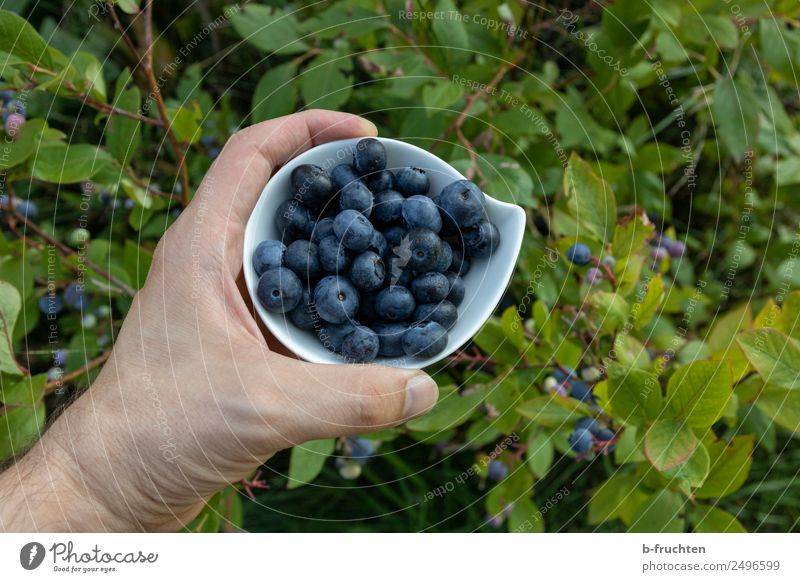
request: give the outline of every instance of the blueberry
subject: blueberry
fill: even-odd
[[[602,428],[596,431],[592,431],[595,437],[600,441],[609,441],[613,440],[615,436],[615,432],[607,428]]]
[[[577,380],[572,380],[571,385],[570,396],[581,401],[593,402],[595,398],[589,385],[583,381]]]
[[[460,276],[453,272],[449,272],[444,275],[448,278],[450,286],[448,294],[446,298],[455,305],[457,306],[461,304],[465,296],[466,290],[464,283]]]
[[[321,267],[326,271],[330,273],[339,273],[344,271],[350,263],[351,259],[351,253],[334,234],[322,239],[318,246],[318,254]]]
[[[278,267],[264,272],[259,279],[256,293],[260,303],[267,310],[278,313],[285,313],[295,308],[301,300],[303,288],[300,280],[294,272],[284,267]]]
[[[53,355],[53,364],[58,367],[63,367],[66,362],[68,356],[68,352],[64,349],[60,349],[55,351]]]
[[[568,366],[563,366],[553,369],[553,375],[558,382],[563,382],[569,380],[577,379],[578,375],[575,370]]]
[[[276,210],[275,221],[278,231],[283,236],[279,237],[287,244],[301,238],[309,238],[314,227],[314,223],[308,208],[292,198],[281,203]]]
[[[319,166],[311,164],[304,164],[298,166],[292,170],[290,179],[293,190],[299,201],[309,208],[320,209],[327,204],[334,192],[334,187],[333,182],[327,172]]]
[[[409,318],[415,309],[416,303],[412,294],[407,288],[399,285],[394,285],[380,291],[376,298],[375,308],[378,315],[382,318],[391,321],[401,321]]]
[[[441,301],[437,303],[427,303],[419,304],[415,310],[412,319],[415,321],[432,321],[437,323],[446,329],[451,329],[457,320],[457,309],[455,305],[449,301]]]
[[[331,169],[331,177],[337,191],[341,190],[351,183],[361,180],[360,176],[354,167],[350,164],[340,164]]]
[[[337,237],[341,240],[343,245],[348,248],[354,250],[364,250],[368,248],[371,242],[373,234],[373,229],[372,225],[366,217],[358,211],[351,209],[347,209],[339,213],[334,220],[334,231]]]
[[[442,240],[440,243],[440,256],[438,261],[433,270],[440,273],[443,273],[449,270],[453,260],[453,252],[452,248],[448,242]]]
[[[500,243],[500,233],[495,225],[487,220],[482,220],[475,225],[468,228],[463,232],[463,239],[467,253],[473,258],[485,258],[490,256],[498,247]]]
[[[548,220],[544,216],[540,214],[535,214],[533,221],[534,225],[540,234],[545,237],[549,236],[551,232],[550,227]]]
[[[365,460],[374,455],[377,450],[373,441],[368,439],[357,437],[352,437],[347,439],[347,442],[350,453],[350,457],[357,460]]]
[[[469,180],[458,180],[450,184],[443,189],[438,200],[438,205],[446,215],[450,217],[459,228],[464,229],[475,225],[485,219],[484,206],[484,194],[478,186]]]
[[[603,280],[603,274],[601,270],[595,267],[587,269],[585,278],[586,282],[590,285],[595,285],[601,283]]]
[[[312,233],[312,241],[317,244],[318,244],[326,237],[334,234],[333,225],[334,219],[330,217],[323,218],[315,223]]]
[[[366,251],[356,256],[350,267],[350,278],[354,286],[360,291],[373,291],[379,289],[382,285],[386,275],[386,271],[384,263],[380,256],[374,252],[370,251]]]
[[[651,256],[655,262],[659,262],[664,260],[669,257],[669,252],[667,248],[662,246],[656,246],[651,249]]]
[[[447,342],[447,331],[440,324],[430,321],[415,324],[404,333],[402,340],[403,349],[406,355],[414,357],[427,358],[433,357],[445,349]]]
[[[591,433],[585,429],[578,429],[571,433],[568,438],[568,442],[571,450],[578,455],[582,455],[587,453],[591,450],[593,442]]]
[[[316,281],[323,273],[319,257],[318,246],[312,242],[305,240],[297,240],[288,245],[284,258],[285,266],[294,272],[302,281],[309,282]]]
[[[414,167],[406,167],[400,169],[395,176],[395,180],[398,191],[408,197],[427,194],[430,187],[430,181],[426,172],[422,169]]]
[[[575,427],[576,430],[588,430],[594,434],[596,431],[601,430],[597,422],[594,418],[590,417],[582,417],[576,422]]]
[[[469,258],[465,256],[462,250],[456,249],[452,251],[453,255],[449,270],[463,276],[469,272],[471,265]]]
[[[88,307],[89,300],[85,294],[82,286],[76,283],[71,283],[64,289],[64,301],[76,310],[82,310]]]
[[[372,325],[372,329],[378,334],[379,342],[379,355],[386,357],[395,357],[402,356],[404,353],[402,342],[403,335],[409,327],[407,323],[403,322],[376,322]]]
[[[393,174],[388,170],[383,170],[369,174],[366,178],[367,185],[372,192],[376,194],[394,188],[395,178]]]
[[[24,124],[26,120],[25,116],[19,113],[11,113],[5,118],[4,129],[8,137],[15,138]]]
[[[379,256],[383,257],[387,256],[388,250],[389,252],[389,247],[385,238],[377,229],[373,233],[373,237],[369,247],[369,249],[375,251]]]
[[[331,275],[324,278],[314,287],[314,301],[317,312],[322,319],[331,323],[342,323],[352,319],[358,310],[359,302],[359,296],[358,292],[351,282],[344,277]]]
[[[614,256],[606,255],[601,260],[602,263],[608,267],[613,270],[615,267],[617,262]]]
[[[407,259],[392,255],[388,257],[385,262],[387,269],[387,281],[390,286],[398,285],[409,288],[414,277],[414,272],[407,266]]]
[[[0,104],[5,104],[14,99],[14,92],[10,90],[3,90],[1,91],[0,92]]]
[[[438,302],[444,300],[450,289],[450,283],[446,276],[437,272],[428,272],[420,275],[411,281],[411,290],[416,300],[421,303],[427,303]]]
[[[505,464],[498,460],[494,459],[489,462],[487,474],[489,479],[495,481],[500,481],[505,478],[508,474],[508,468]]]
[[[588,264],[590,260],[591,254],[589,247],[581,243],[575,243],[567,250],[566,255],[567,259],[578,266],[582,266]]]
[[[16,211],[24,217],[29,220],[33,220],[37,218],[38,214],[38,208],[36,204],[32,201],[28,200],[21,200],[16,203],[15,207]]]
[[[345,210],[352,209],[362,213],[364,216],[369,217],[372,211],[373,203],[373,193],[360,181],[356,181],[351,183],[343,188],[340,194],[339,203],[341,210]]]
[[[64,306],[62,298],[58,295],[54,293],[47,293],[39,299],[38,304],[40,312],[46,315],[51,316],[55,315],[61,312]]]
[[[6,114],[17,113],[23,116],[27,116],[27,109],[23,101],[16,100],[12,99],[6,104],[5,109]]]
[[[379,346],[379,340],[377,335],[370,328],[363,326],[356,326],[355,330],[346,337],[342,346],[342,354],[346,361],[360,363],[372,362],[378,354]]]
[[[345,339],[355,328],[355,324],[349,321],[339,324],[333,324],[320,320],[320,327],[318,333],[318,337],[320,341],[327,350],[340,353]]]
[[[305,288],[303,291],[302,297],[299,303],[293,310],[289,312],[289,316],[292,322],[301,330],[310,331],[316,328],[320,321],[310,294],[309,289]]]
[[[395,247],[401,244],[402,240],[407,236],[408,232],[404,226],[398,225],[391,226],[383,231],[384,238],[386,239],[387,243],[390,247]]]
[[[424,228],[416,228],[408,232],[407,236],[408,246],[407,252],[408,260],[408,266],[415,271],[424,272],[433,270],[438,263],[441,251],[441,239],[431,230]],[[403,257],[403,254],[398,255]]]
[[[378,140],[374,138],[366,138],[359,141],[356,145],[354,155],[354,165],[356,169],[361,175],[366,175],[386,169],[386,152],[382,143]]]
[[[408,198],[403,202],[402,209],[402,215],[408,228],[425,228],[437,233],[442,229],[442,221],[437,206],[430,198],[420,195],[416,195]]]
[[[680,241],[675,241],[667,246],[667,250],[670,256],[674,258],[678,258],[682,257],[686,250],[686,246],[684,242]]]
[[[405,199],[402,194],[394,190],[388,189],[376,194],[374,198],[374,204],[371,216],[373,223],[378,227],[382,228],[398,222],[402,219],[402,210]]]

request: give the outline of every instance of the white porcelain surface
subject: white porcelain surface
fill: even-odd
[[[324,144],[313,148],[296,157],[280,169],[266,185],[247,224],[244,240],[243,257],[246,284],[258,314],[279,341],[301,358],[314,363],[341,363],[340,357],[326,350],[313,333],[299,330],[284,315],[269,312],[261,306],[256,297],[257,277],[252,266],[252,252],[261,240],[278,238],[274,218],[277,205],[291,197],[290,174],[296,166],[308,163],[318,164],[328,170],[340,163],[351,162],[353,148],[359,139],[349,139]],[[464,279],[466,290],[465,299],[458,308],[458,321],[450,331],[446,349],[433,358],[378,358],[374,363],[405,368],[417,368],[431,365],[451,354],[468,341],[489,317],[500,300],[511,278],[520,249],[525,228],[525,212],[518,206],[494,200],[487,192],[486,209],[490,219],[497,225],[501,235],[501,244],[490,258],[473,260],[471,269]],[[379,138],[387,150],[387,167],[392,170],[406,166],[416,166],[427,170],[431,181],[431,193],[437,193],[450,182],[465,177],[448,164],[428,151],[397,140]]]

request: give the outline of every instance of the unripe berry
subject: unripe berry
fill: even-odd
[[[25,116],[19,113],[12,113],[6,117],[4,126],[5,132],[11,139],[15,138],[26,121]]]
[[[594,285],[598,284],[603,281],[603,273],[597,267],[593,267],[587,270],[585,280],[590,285]]]

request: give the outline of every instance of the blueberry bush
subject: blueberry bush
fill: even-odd
[[[0,12],[0,196],[0,458],[12,459],[42,432],[49,418],[89,385],[107,357],[134,294],[143,284],[156,243],[183,208],[227,138],[240,127],[308,108],[347,110],[375,121],[382,135],[419,145],[449,162],[494,198],[523,206],[529,223],[513,281],[496,313],[468,345],[430,370],[440,385],[440,401],[430,413],[395,429],[353,438],[310,442],[275,456],[251,479],[216,495],[189,530],[408,531],[795,531],[800,523],[800,483],[797,478],[800,423],[800,232],[800,104],[795,63],[800,62],[800,5],[794,0],[634,0],[528,3],[481,0],[276,2],[48,1],[4,0]]]

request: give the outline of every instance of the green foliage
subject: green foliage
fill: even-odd
[[[384,134],[431,150],[480,184],[489,196],[524,206],[530,220],[515,276],[502,307],[458,355],[433,371],[442,391],[433,411],[397,429],[369,436],[381,448],[358,477],[366,493],[344,488],[334,457],[348,457],[345,440],[314,440],[270,461],[271,502],[302,509],[311,507],[347,531],[368,527],[369,516],[381,515],[387,530],[471,530],[501,525],[511,531],[745,531],[787,515],[777,528],[797,529],[794,471],[778,482],[789,494],[769,488],[770,471],[795,465],[800,423],[800,298],[797,262],[800,168],[796,62],[800,61],[800,8],[790,1],[751,5],[740,19],[726,2],[681,3],[613,2],[607,8],[576,2],[534,10],[521,4],[475,0],[416,3],[410,15],[404,2],[249,3],[235,7],[213,0],[201,11],[178,15],[178,6],[158,6],[154,52],[155,89],[106,14],[77,10],[58,22],[39,4],[19,2],[21,15],[0,10],[0,89],[14,91],[27,108],[27,121],[13,139],[0,139],[0,207],[0,459],[21,453],[39,435],[48,415],[96,374],[96,366],[62,385],[57,374],[78,371],[111,348],[111,341],[149,269],[154,249],[228,137],[239,127],[318,106],[363,114]],[[236,530],[244,525],[276,529],[262,506],[249,509],[240,487],[231,486],[212,499],[188,531]],[[613,442],[578,457],[567,442],[577,420],[588,415],[614,432]],[[583,402],[551,388],[555,368],[600,369],[589,382],[596,400]],[[80,282],[88,300],[83,312],[68,304],[54,319],[39,310],[40,299]],[[569,263],[563,254],[575,241],[589,245],[603,281],[588,285],[585,269]],[[684,255],[653,260],[652,249],[661,235],[687,243]],[[140,17],[139,1],[114,2],[125,24]],[[509,475],[495,483],[487,480],[487,458],[506,464]],[[28,225],[18,209],[30,199],[39,209]],[[420,501],[449,482],[454,490]],[[60,348],[68,352],[59,371],[54,358]],[[758,506],[757,516],[735,506]],[[318,528],[307,519],[298,528]]]

